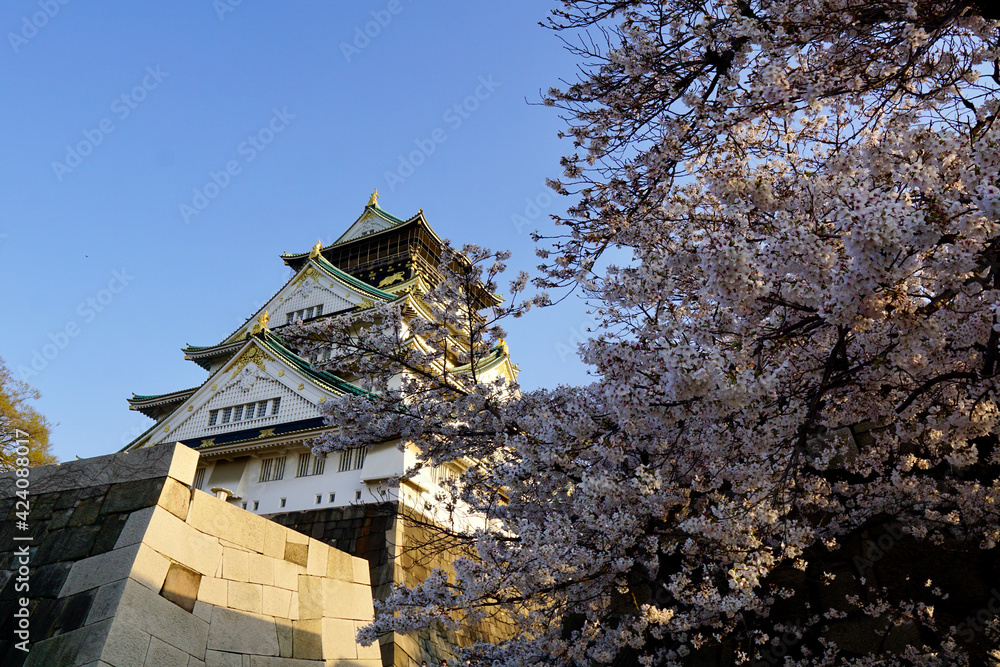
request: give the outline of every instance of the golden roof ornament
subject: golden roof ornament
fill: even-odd
[[[379,196],[376,188],[371,195],[369,200],[367,206],[377,206],[377,201]]]
[[[316,244],[312,248],[309,254],[309,258],[312,259],[319,257],[321,253],[322,249],[322,241],[318,240]]]
[[[497,345],[502,355],[509,356],[509,349],[507,344],[505,340],[501,338]]]
[[[263,313],[259,315],[251,330],[251,334],[257,334],[269,330],[268,325],[270,317],[268,311],[265,309]]]

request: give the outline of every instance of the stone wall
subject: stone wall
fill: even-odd
[[[5,611],[0,632],[0,665],[115,667],[150,664],[160,667],[306,667],[311,665],[373,667],[381,664],[378,647],[360,647],[355,640],[356,629],[372,620],[372,598],[367,564],[329,546],[198,491],[190,491],[198,454],[178,444],[161,446],[30,470],[30,507],[25,531],[20,528],[14,475],[0,475],[0,569],[0,605]],[[17,648],[21,605],[26,609],[31,648],[27,654]],[[27,577],[17,570],[28,559]]]
[[[373,594],[378,599],[386,599],[393,584],[413,586],[423,580],[430,571],[437,568],[452,572],[452,561],[460,554],[457,545],[448,541],[444,531],[423,515],[406,507],[403,514],[397,501],[348,507],[288,513],[273,516],[272,520],[356,556],[367,559],[369,565]],[[454,648],[482,641],[496,642],[512,633],[514,629],[497,619],[478,624],[467,632],[453,632],[440,626],[409,635],[392,634],[383,636],[380,642],[383,665],[395,667],[418,667],[424,659],[430,664],[439,664],[443,658],[455,663]]]

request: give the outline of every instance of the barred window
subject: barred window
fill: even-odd
[[[360,470],[363,466],[367,451],[367,447],[358,447],[344,450],[340,453],[339,472],[351,470]]]
[[[263,482],[281,480],[283,477],[286,459],[286,456],[266,458],[262,460],[260,473],[259,482]]]
[[[208,427],[217,425],[262,418],[266,416],[272,416],[277,414],[280,406],[280,398],[275,398],[233,406],[220,410],[216,409],[209,412]],[[270,415],[266,414],[270,403]]]
[[[323,474],[325,467],[325,457],[316,457],[307,452],[299,454],[296,477],[300,477]]]
[[[287,314],[286,317],[286,324],[290,324],[300,319],[303,320],[307,320],[322,315],[323,311],[323,305],[319,303],[319,305],[295,311]]]
[[[192,488],[197,489],[201,489],[204,482],[206,468],[197,468],[194,479],[192,484]]]

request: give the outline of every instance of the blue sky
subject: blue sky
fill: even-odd
[[[8,320],[0,331],[0,353],[10,369],[44,393],[36,406],[54,422],[54,451],[62,460],[114,452],[153,423],[126,406],[131,393],[154,394],[199,385],[206,372],[182,358],[181,346],[219,343],[290,276],[278,255],[333,241],[358,215],[375,187],[385,211],[407,218],[422,207],[433,227],[445,238],[513,250],[512,267],[531,268],[537,263],[529,233],[535,227],[552,231],[548,215],[567,206],[544,186],[545,177],[560,177],[558,158],[572,146],[556,137],[563,124],[554,110],[538,104],[540,92],[574,75],[575,65],[554,34],[539,26],[551,4],[524,0],[433,3],[418,0],[266,3],[252,0],[175,0],[165,3],[11,0],[0,5],[0,84],[6,96],[0,126],[0,253]],[[589,322],[583,304],[574,299],[510,325],[508,342],[526,388],[587,381],[586,370],[570,352]]]

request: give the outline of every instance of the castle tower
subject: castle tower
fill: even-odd
[[[154,420],[154,425],[124,448],[130,450],[176,441],[196,449],[200,456],[193,486],[369,561],[375,597],[385,597],[393,582],[411,584],[423,578],[429,563],[418,563],[405,553],[416,537],[407,534],[402,514],[432,512],[438,482],[462,470],[462,462],[446,464],[395,485],[392,481],[417,462],[413,448],[395,441],[318,457],[311,453],[311,441],[325,430],[322,405],[335,397],[366,390],[318,364],[326,358],[309,359],[299,355],[282,336],[282,329],[298,321],[308,322],[370,308],[380,302],[412,304],[436,282],[443,242],[428,223],[422,211],[404,220],[381,209],[374,193],[358,218],[328,247],[318,242],[310,251],[280,256],[295,274],[237,329],[215,345],[183,347],[184,357],[207,370],[207,378],[197,387],[155,395],[132,395],[129,405]],[[469,638],[442,635],[422,638],[387,637],[382,640],[383,665],[408,665],[449,657],[448,647]],[[498,345],[476,369],[487,378],[502,374],[512,381],[516,374],[505,345]],[[484,306],[496,296],[482,292]],[[413,306],[405,312],[427,311]]]

